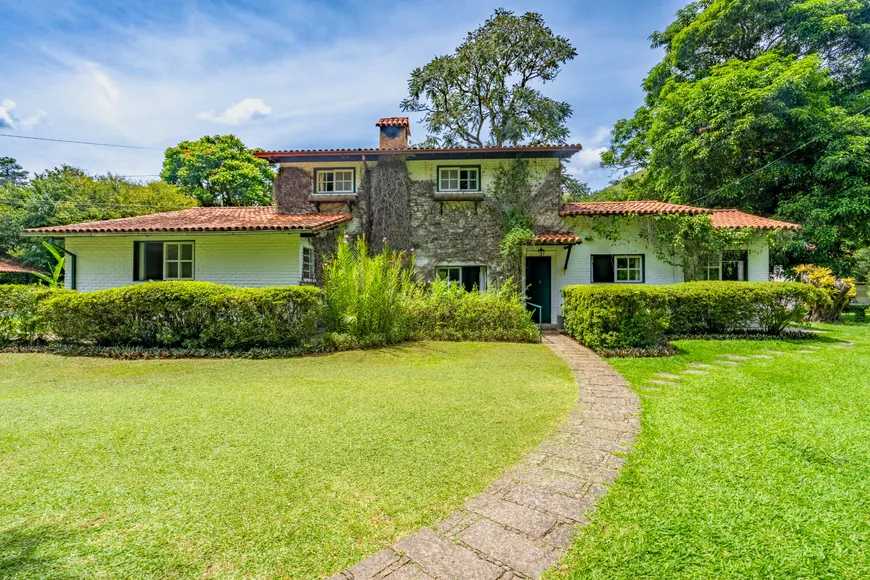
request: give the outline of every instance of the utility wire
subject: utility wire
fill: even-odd
[[[32,140],[55,142],[73,144],[119,148],[142,150],[160,151],[164,151],[164,149],[149,147],[126,145],[103,143],[83,141],[48,138],[0,133],[0,137],[5,137]]]
[[[784,154],[747,175],[725,184],[701,197],[688,203],[692,205],[699,203],[712,196],[720,192],[724,189],[732,185],[736,185],[745,179],[749,178],[796,152],[818,140],[829,135],[841,125],[854,118],[856,118],[870,110],[869,105],[857,113],[848,117],[836,125],[826,133],[821,134]]]

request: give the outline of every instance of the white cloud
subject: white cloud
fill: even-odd
[[[272,112],[272,108],[264,103],[262,99],[258,98],[247,98],[229,107],[219,114],[217,114],[213,111],[207,111],[196,114],[196,118],[228,125],[238,125],[263,118]]]
[[[10,112],[16,108],[16,104],[14,101],[7,99],[3,99],[0,103],[0,129],[11,129],[15,127],[15,120]]]
[[[11,112],[17,108],[16,102],[10,99],[3,99],[0,103],[0,129],[12,129],[19,128],[23,130],[28,131],[37,125],[41,124],[47,113],[42,110],[38,110],[36,115],[20,119]]]

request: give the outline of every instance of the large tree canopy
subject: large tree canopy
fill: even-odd
[[[174,147],[167,149],[161,177],[167,182],[178,186],[189,195],[195,198],[204,206],[237,206],[270,205],[272,200],[272,188],[275,172],[266,160],[256,158],[240,139],[232,135],[206,136],[196,141],[185,141]]]
[[[469,145],[475,146],[549,142],[564,143],[568,135],[566,121],[571,114],[571,105],[545,97],[534,85],[555,80],[562,64],[575,57],[576,52],[567,39],[554,34],[545,24],[540,14],[530,12],[518,17],[508,10],[498,9],[482,26],[467,35],[466,39],[451,55],[439,56],[425,66],[414,70],[409,81],[409,96],[400,104],[404,111],[423,112],[429,135],[429,143],[442,146]]]
[[[48,226],[133,216],[187,208],[196,205],[196,201],[185,195],[176,188],[163,182],[137,183],[112,175],[92,176],[75,167],[64,166],[35,175],[30,181],[20,184],[8,184],[0,186],[0,256],[6,255],[15,256],[32,265],[45,268],[53,262],[39,240],[21,236],[25,228]]]
[[[632,118],[617,122],[610,150],[603,157],[604,165],[628,172],[645,171],[626,185],[625,194],[714,207],[735,206],[796,221],[806,226],[802,235],[780,249],[779,258],[787,262],[813,261],[848,270],[852,251],[870,243],[870,2],[860,0],[709,0],[693,3],[678,13],[676,21],[665,31],[652,34],[653,47],[665,47],[665,56],[644,81],[645,103]]]
[[[16,185],[23,183],[27,180],[28,172],[24,170],[22,166],[18,163],[16,159],[9,157],[0,157],[0,186],[9,184]]]

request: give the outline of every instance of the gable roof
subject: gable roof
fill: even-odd
[[[582,238],[576,234],[568,232],[570,233],[544,233],[538,235],[531,239],[531,244],[536,245],[570,245],[582,243]]]
[[[30,234],[53,234],[118,233],[184,232],[276,231],[305,231],[318,232],[351,220],[351,214],[278,214],[272,206],[258,207],[200,207],[133,217],[40,228],[32,228],[25,231]]]
[[[344,161],[365,160],[376,161],[382,155],[406,155],[411,159],[436,159],[485,158],[544,157],[567,158],[582,150],[582,145],[541,144],[541,145],[469,147],[458,147],[438,148],[419,146],[409,146],[405,148],[367,148],[311,149],[255,151],[254,156],[265,159],[273,163],[315,161]]]
[[[0,274],[6,274],[10,273],[17,274],[24,274],[40,272],[40,270],[38,269],[21,265],[15,261],[12,261],[8,259],[0,260]]]
[[[684,205],[680,205],[657,201],[641,200],[643,201],[617,201],[595,202],[571,202],[563,204],[560,215],[564,216],[597,215],[626,215],[630,214],[649,215],[674,214],[684,214],[688,215],[708,213],[707,209]]]
[[[667,215],[671,214],[694,215],[709,214],[713,228],[749,228],[770,230],[781,229],[797,231],[801,229],[801,225],[754,215],[734,209],[710,209],[651,200],[641,200],[637,201],[579,202],[563,203],[559,216],[599,216],[622,215]]]
[[[796,231],[801,229],[800,225],[750,214],[732,209],[713,209],[710,216],[713,227],[720,228],[750,228],[770,230],[779,229],[784,229]]]

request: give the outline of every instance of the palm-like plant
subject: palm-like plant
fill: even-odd
[[[51,254],[55,261],[55,265],[49,269],[50,275],[36,272],[33,274],[51,288],[60,288],[60,279],[63,273],[65,265],[65,257],[52,245],[44,241],[43,245]]]

